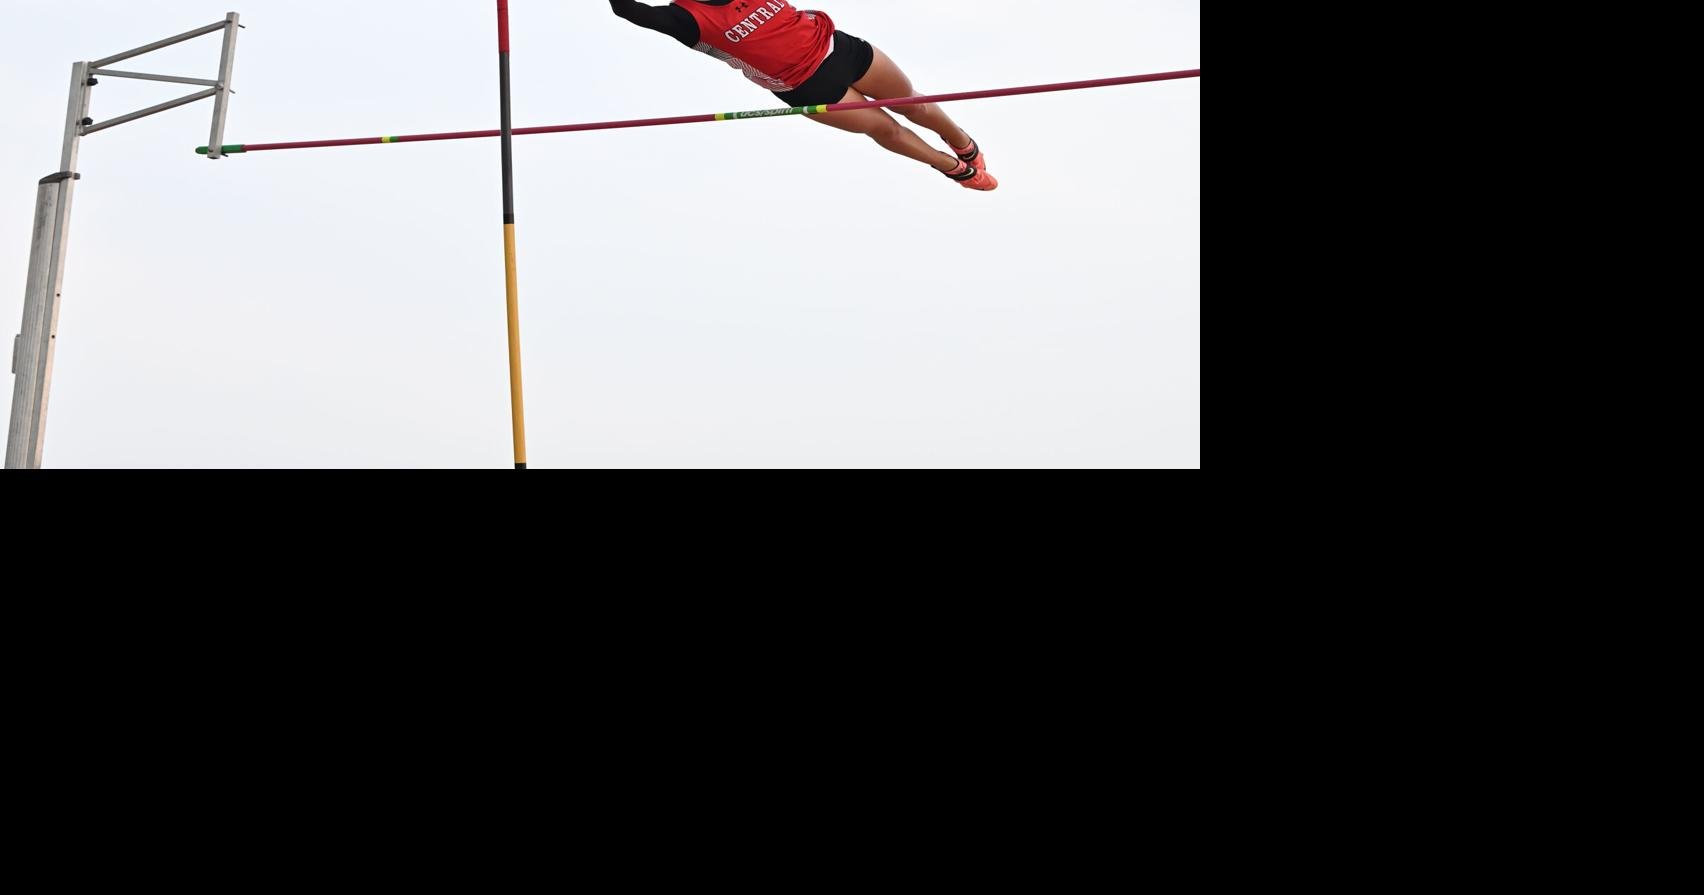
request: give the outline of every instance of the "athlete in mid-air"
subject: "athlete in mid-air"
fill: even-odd
[[[630,22],[670,36],[685,45],[728,63],[787,104],[796,107],[918,96],[906,74],[879,48],[836,27],[826,12],[799,10],[786,0],[679,0],[659,8],[633,0],[609,0],[613,11]],[[827,113],[810,117],[836,128],[868,136],[888,150],[929,165],[967,188],[989,192],[999,187],[978,144],[935,103],[893,108],[897,113],[941,136],[953,153],[939,152],[880,108]]]

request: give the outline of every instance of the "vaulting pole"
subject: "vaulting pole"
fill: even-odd
[[[527,469],[527,463],[518,288],[515,202],[514,197],[513,132],[512,119],[509,11],[509,0],[497,0],[499,39],[501,110],[501,138],[504,237],[506,266],[506,286],[514,452],[516,469]]]

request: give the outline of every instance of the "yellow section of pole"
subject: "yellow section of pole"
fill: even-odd
[[[505,240],[507,284],[507,302],[515,462],[517,468],[526,468],[527,458],[524,403],[517,261],[516,228],[514,224],[505,224]]]

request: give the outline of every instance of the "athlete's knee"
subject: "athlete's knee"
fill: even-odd
[[[905,129],[898,121],[890,118],[883,124],[875,127],[866,134],[879,143],[887,144],[897,142],[902,139]]]

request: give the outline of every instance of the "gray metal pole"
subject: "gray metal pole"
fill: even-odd
[[[54,257],[63,244],[61,205],[69,202],[74,175],[59,174],[45,179],[39,185],[21,333],[14,338],[12,372],[16,376],[6,454],[6,469],[40,469],[42,459],[46,415],[53,365],[59,304],[56,292]]]
[[[231,26],[228,21],[216,23],[169,38],[98,60],[91,64],[95,68],[100,68],[123,61],[226,29]]]
[[[206,87],[216,87],[220,86],[219,82],[212,80],[114,70],[110,69],[97,69],[91,73],[97,77],[107,77],[177,83]]]
[[[217,87],[162,103],[148,108],[84,127],[83,135],[90,135],[127,123],[197,102],[219,94],[221,90]]]
[[[71,216],[83,123],[90,108],[90,63],[77,63],[73,68],[60,172],[43,179],[39,184],[21,333],[14,339],[12,369],[15,379],[5,464],[7,469],[39,469],[41,465]]]
[[[84,62],[74,64],[64,137],[60,171],[75,173],[77,168],[84,122],[88,120],[92,96],[92,64]]]
[[[224,136],[234,73],[236,47],[240,29],[240,16],[236,11],[227,14],[216,98],[210,137],[208,158],[214,160],[224,157],[221,148],[224,144]]]

